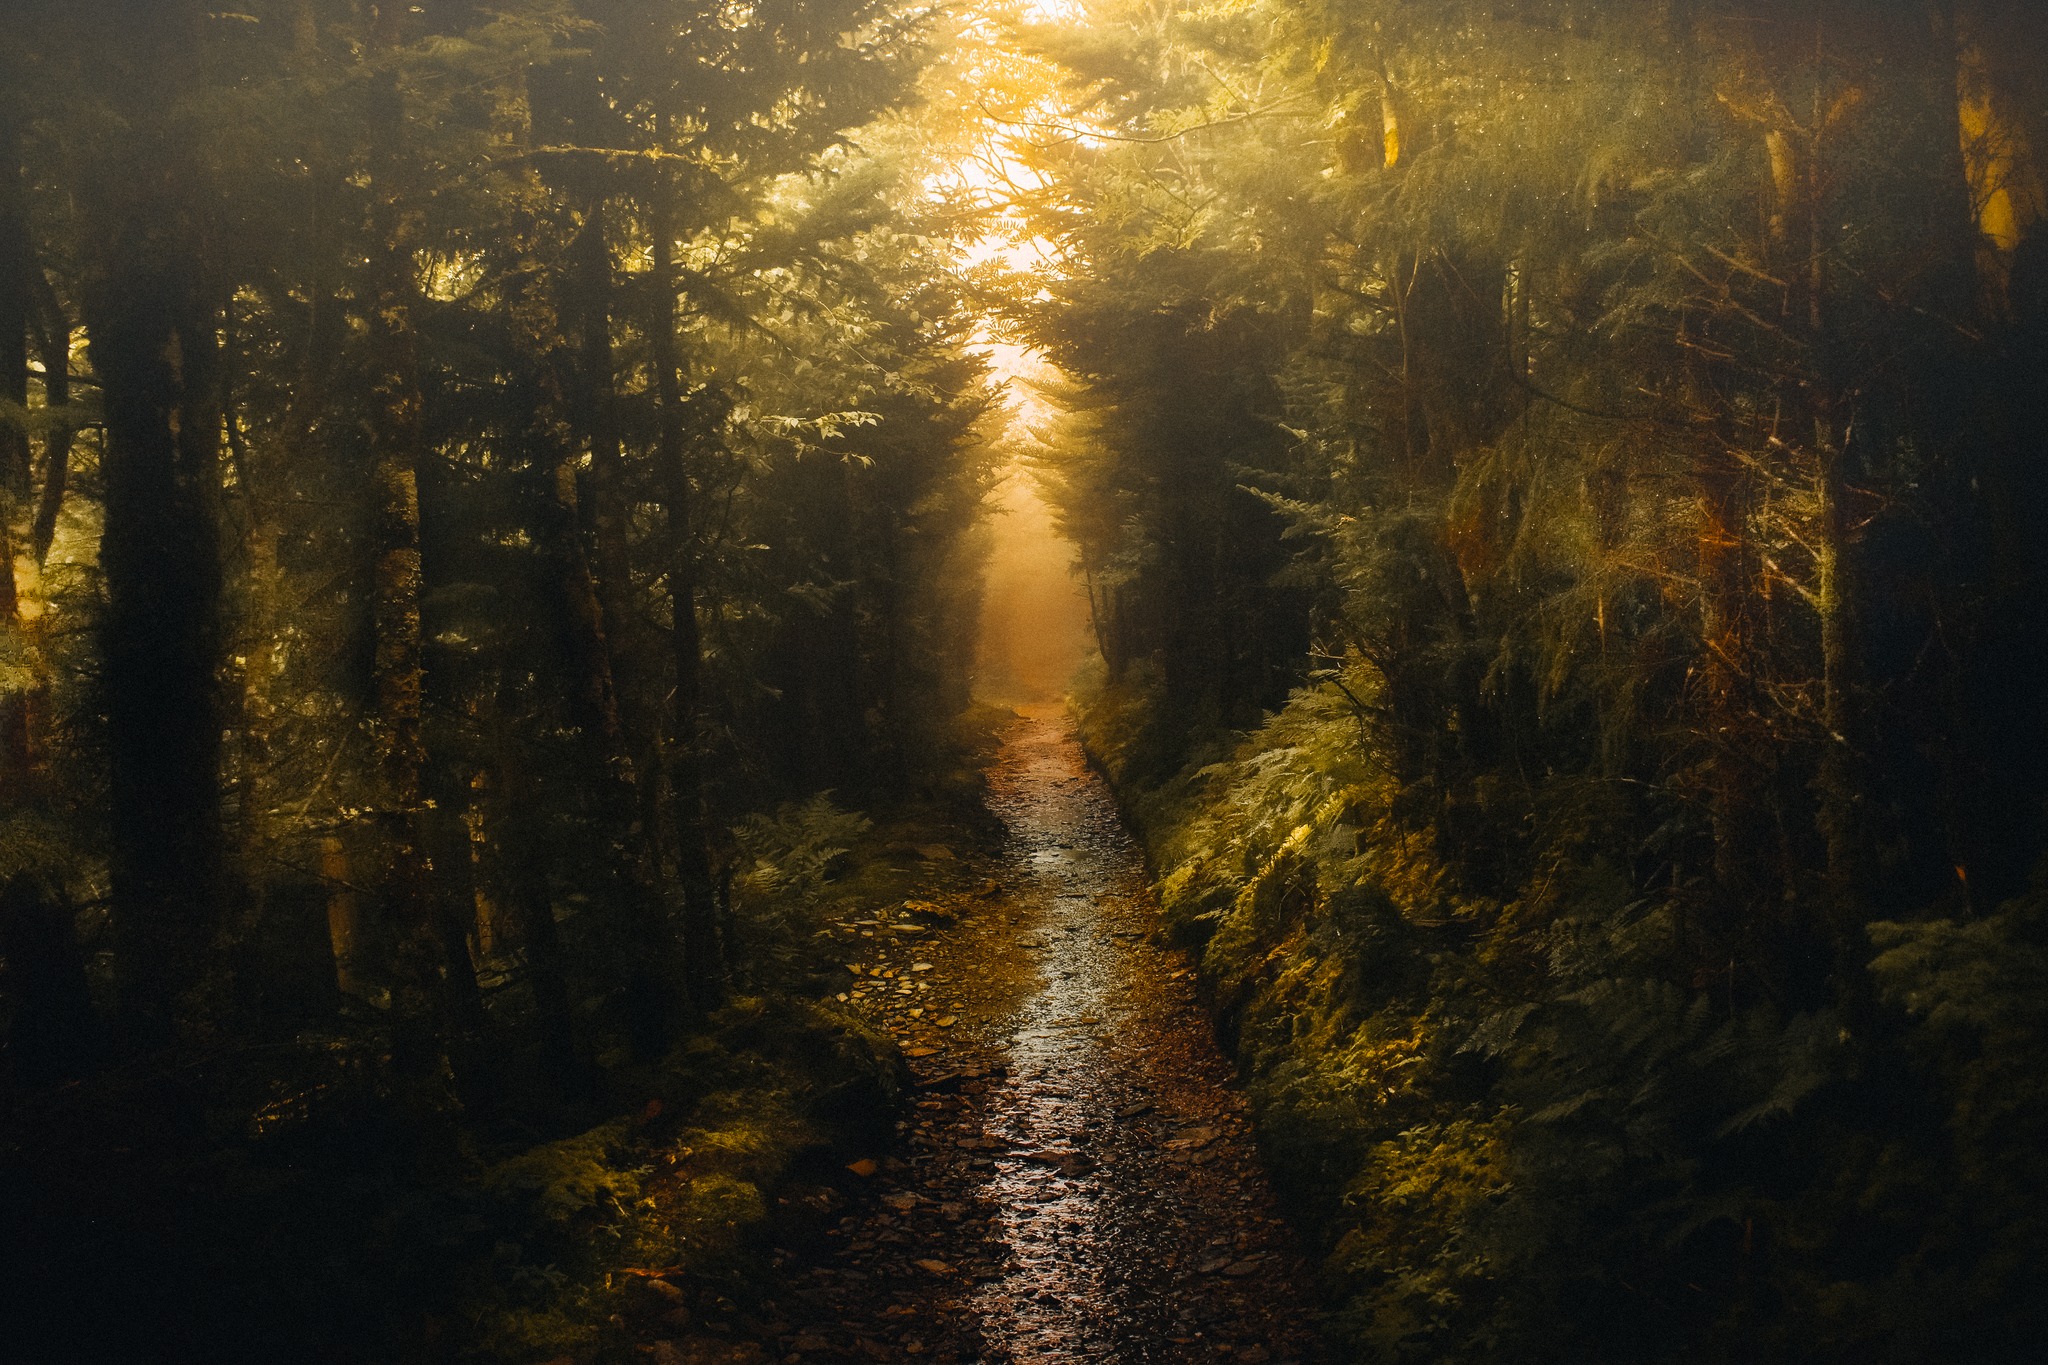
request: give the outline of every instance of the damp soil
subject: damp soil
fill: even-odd
[[[1142,858],[1060,709],[1023,711],[1006,729],[989,777],[989,802],[1005,831],[998,854],[954,871],[985,880],[952,905],[909,903],[905,911],[842,927],[849,1004],[901,1038],[916,1076],[916,1094],[894,1150],[853,1164],[854,1197],[798,1246],[779,1248],[770,1322],[751,1344],[759,1359],[792,1362],[854,1359],[965,1362],[1309,1362],[1319,1359],[1308,1264],[1277,1210],[1226,1062],[1217,1050],[1184,954],[1163,946]]]

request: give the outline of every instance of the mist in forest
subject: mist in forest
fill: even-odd
[[[1055,699],[1066,689],[1074,673],[1092,649],[1086,592],[1072,572],[1073,547],[1055,531],[1052,516],[1027,468],[1012,465],[992,496],[991,541],[977,660],[976,692],[983,700],[999,703],[1037,702]]]
[[[2035,1359],[2048,1316],[2048,385],[2048,4],[2041,0],[337,0],[27,0],[0,21],[0,1361],[677,1362],[1042,1359],[1832,1365]],[[1131,1090],[1185,1041],[1239,1085],[1242,1115]],[[1324,1358],[1256,1325],[1283,1279],[1313,1298]],[[1038,1084],[1052,1035],[1098,1049],[1113,1085]],[[1187,1246],[1147,1201],[1177,1181],[1194,1222],[1232,1209]],[[1052,1247],[1100,1258],[1057,1284],[1017,1270]],[[1262,1166],[1299,1245],[1254,1253],[1267,1231]]]

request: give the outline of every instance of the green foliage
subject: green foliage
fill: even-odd
[[[1974,925],[1875,926],[1881,987],[1926,1021],[1901,1040],[1915,1079],[1900,1077],[1895,1044],[1855,1041],[1837,1009],[1795,1013],[1743,996],[1739,982],[1694,976],[1683,902],[1638,894],[1598,852],[1556,858],[1510,903],[1474,897],[1397,814],[1398,791],[1356,727],[1355,702],[1333,683],[1302,692],[1223,761],[1201,760],[1170,781],[1122,787],[1150,837],[1170,925],[1202,949],[1203,979],[1247,1076],[1264,1146],[1297,1207],[1325,1237],[1341,1334],[1369,1359],[1735,1358],[1760,1320],[1785,1359],[1822,1340],[1830,1351],[1870,1350],[1896,1331],[1920,1340],[1995,1336],[1973,1310],[1931,1311],[1949,1276],[2006,1331],[2029,1316],[2012,1270],[2041,1234],[2032,1150],[2044,1123],[2038,1061],[2041,970],[2032,903]],[[1867,1166],[1857,1128],[1894,1085],[1931,1088],[1955,1108],[1948,1136],[1894,1125],[1879,1164]],[[1084,729],[1114,775],[1125,771],[1138,701],[1110,690],[1084,711]],[[1961,1215],[1987,1239],[1962,1255],[1947,1220]],[[1917,1203],[1935,1197],[1949,1210],[1940,1222],[1918,1223]]]
[[[628,1125],[620,1121],[568,1139],[535,1147],[490,1168],[482,1183],[486,1192],[502,1197],[515,1194],[531,1196],[537,1216],[551,1223],[568,1224],[580,1218],[601,1219],[621,1213],[639,1195],[641,1170],[617,1170],[610,1162]]]
[[[816,895],[834,867],[872,827],[872,821],[860,814],[841,810],[826,792],[803,803],[787,803],[774,816],[752,815],[736,831],[735,836],[752,865],[744,875],[751,888],[765,895],[791,895],[801,903]]]
[[[87,1077],[5,1051],[6,1143],[57,1146],[55,1113],[91,1112],[83,1161],[117,1207],[133,1169],[115,1100],[198,1118],[164,1149],[135,1246],[182,1269],[59,1354],[94,1359],[100,1338],[214,1334],[217,1357],[278,1354],[319,1338],[370,1357],[475,1323],[485,1354],[619,1348],[612,1272],[685,1262],[707,1282],[744,1262],[798,1156],[882,1124],[898,1082],[892,1044],[794,997],[815,899],[867,819],[838,809],[960,795],[993,395],[953,245],[976,221],[926,186],[947,163],[906,113],[946,27],[928,6],[871,0],[733,6],[720,0],[517,0],[487,7],[258,0],[232,12],[171,0],[159,6],[35,6],[11,18],[0,86],[0,191],[22,190],[26,231],[0,224],[0,297],[29,296],[32,317],[0,316],[32,353],[25,405],[0,389],[0,559],[19,562],[23,607],[0,622],[0,881],[28,872],[79,907],[77,939],[6,971],[0,1022],[15,1045],[86,996],[119,1019],[117,1066]],[[40,1220],[55,1247],[16,1294],[52,1325],[71,1322],[95,1234]],[[293,1203],[334,1214],[335,1271],[280,1225]],[[192,696],[158,727],[115,724],[158,703],[176,678]],[[55,536],[38,574],[16,550],[48,510]],[[191,799],[121,802],[167,773]],[[10,1228],[39,1194],[13,1181],[0,1197]]]
[[[776,1231],[773,1209],[803,1161],[827,1152],[864,1152],[878,1117],[891,1111],[901,1080],[892,1045],[826,1010],[790,999],[761,997],[739,1000],[652,1082],[659,1102],[641,1114],[511,1154],[479,1171],[472,1186],[487,1202],[488,1260],[467,1268],[463,1315],[478,1326],[466,1349],[487,1360],[536,1352],[621,1347],[616,1318],[639,1319],[668,1302],[643,1293],[647,1272],[657,1270],[686,1289],[684,1298],[717,1298],[755,1263]]]
[[[752,815],[733,831],[742,866],[733,883],[734,910],[749,962],[786,968],[797,959],[819,924],[821,895],[828,881],[844,869],[853,850],[874,825],[866,816],[840,809],[826,792],[803,803],[787,803],[773,815]]]
[[[1107,668],[1083,707],[1082,732],[1145,833],[1172,932],[1202,950],[1203,980],[1247,1078],[1274,1166],[1326,1238],[1342,1333],[1363,1359],[1438,1361],[2001,1358],[2023,1352],[2034,1317],[2009,1269],[2043,1254],[2032,1158],[1998,1144],[2039,1133],[2035,946],[2024,886],[2039,856],[2043,721],[2030,645],[2046,561],[1999,532],[1981,490],[2040,440],[2008,425],[2034,402],[1991,354],[2039,355],[2040,303],[1986,308],[1984,246],[1954,207],[1976,193],[1954,156],[1957,62],[1978,6],[1931,47],[1921,7],[1521,3],[1101,4],[1040,45],[1067,85],[1019,151],[1039,177],[1017,210],[1051,245],[1056,278],[1016,280],[1007,315],[1065,370],[1067,417],[1045,477],[1096,591]],[[1995,1200],[1972,1173],[2014,1167]],[[2033,476],[1998,484],[2039,508]]]

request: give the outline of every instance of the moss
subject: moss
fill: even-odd
[[[757,996],[735,1001],[649,1080],[656,1096],[641,1113],[506,1155],[486,1167],[474,1183],[493,1240],[490,1264],[473,1268],[458,1316],[475,1325],[466,1353],[477,1360],[524,1360],[562,1354],[620,1354],[630,1345],[632,1321],[651,1303],[635,1286],[649,1269],[688,1287],[698,1303],[717,1303],[753,1277],[773,1234],[777,1192],[825,1156],[832,1166],[868,1146],[893,1115],[905,1078],[895,1045],[845,1016],[800,998]]]
[[[620,1168],[619,1161],[627,1125],[620,1120],[563,1140],[539,1145],[490,1167],[479,1184],[486,1193],[501,1198],[531,1197],[536,1216],[551,1223],[568,1223],[606,1208],[622,1209],[640,1196],[638,1171]]]

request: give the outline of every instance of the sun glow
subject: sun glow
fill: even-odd
[[[988,701],[1025,703],[1059,697],[1092,645],[1088,601],[1073,573],[1074,548],[1060,536],[1033,469],[1033,456],[1054,413],[1044,394],[1058,374],[1046,356],[1004,334],[998,317],[984,315],[976,329],[979,348],[1004,395],[994,437],[1006,460],[991,496],[991,552],[987,567],[976,687]],[[957,45],[939,81],[963,134],[950,161],[931,174],[926,188],[936,197],[969,207],[981,228],[962,239],[954,254],[961,273],[1021,295],[1040,292],[1063,272],[1058,244],[1030,229],[1022,206],[1053,188],[1031,155],[1031,129],[1064,118],[1057,75],[1047,63],[1022,51],[1016,39],[1019,26],[1073,21],[1083,9],[1075,0],[995,0],[963,20]]]

